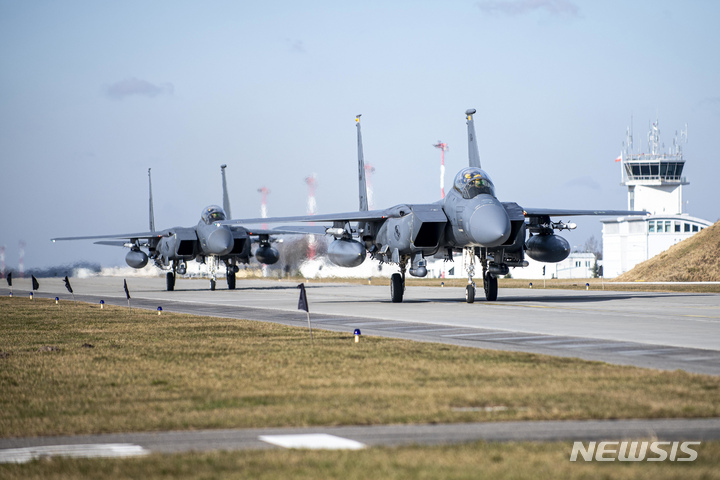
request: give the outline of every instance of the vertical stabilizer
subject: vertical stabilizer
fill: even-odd
[[[357,115],[356,119],[358,150],[359,188],[359,211],[368,211],[369,209],[365,166],[361,131],[360,120],[361,115]]]
[[[151,168],[148,169],[149,185],[149,232],[155,232],[154,210],[153,203],[152,189],[151,174]]]
[[[223,209],[228,219],[232,218],[228,193],[226,177],[225,170],[227,166],[225,163],[221,167],[222,178],[223,200]]]
[[[474,121],[472,116],[476,113],[476,109],[469,109],[465,112],[468,126],[468,144],[469,166],[474,167],[481,168],[478,146],[475,133]]]

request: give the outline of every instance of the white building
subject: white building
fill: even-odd
[[[597,260],[596,255],[592,253],[584,252],[572,252],[565,260],[555,263],[545,263],[536,261],[530,258],[526,258],[529,264],[526,268],[512,268],[510,272],[512,278],[521,279],[550,279],[554,278],[559,279],[584,279],[593,277],[593,269]]]
[[[603,221],[603,277],[612,278],[628,271],[638,264],[655,256],[706,227],[711,226],[710,222],[683,213],[683,186],[688,185],[688,181],[682,175],[685,161],[683,157],[681,145],[686,140],[686,131],[681,132],[680,140],[676,137],[669,153],[664,154],[659,151],[659,130],[657,120],[652,126],[648,135],[649,153],[632,153],[632,136],[629,130],[625,153],[620,158],[621,162],[622,184],[628,186],[628,210],[647,210],[651,215],[643,217],[623,217]]]

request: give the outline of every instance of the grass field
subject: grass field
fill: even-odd
[[[156,454],[145,457],[116,460],[101,459],[87,460],[53,458],[20,465],[0,465],[0,479],[92,479],[105,478],[146,480],[177,478],[223,479],[377,479],[518,479],[642,479],[653,480],[676,479],[720,479],[720,442],[704,442],[697,448],[698,458],[693,462],[569,462],[572,442],[540,443],[479,443],[463,445],[432,447],[375,448],[358,451],[319,451],[273,450],[165,455]]]
[[[710,417],[720,416],[720,378],[681,372],[664,372],[533,354],[492,351],[394,339],[365,337],[355,345],[352,335],[318,330],[312,348],[306,330],[267,323],[146,311],[82,304],[55,304],[51,300],[4,297],[0,301],[0,433],[3,437],[64,434],[239,427],[337,425],[487,421],[491,420]],[[488,412],[481,407],[505,407]]]

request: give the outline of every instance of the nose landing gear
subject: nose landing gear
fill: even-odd
[[[466,303],[473,303],[475,298],[475,285],[473,278],[475,271],[475,254],[479,255],[475,248],[471,247],[465,247],[465,267],[468,274],[468,284],[466,287]],[[498,294],[498,280],[496,275],[488,270],[488,261],[484,254],[480,259],[483,270],[483,285],[485,296],[487,301],[496,301]]]

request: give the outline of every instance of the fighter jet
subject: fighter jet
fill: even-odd
[[[167,291],[173,291],[177,274],[184,275],[187,269],[187,262],[193,260],[207,264],[209,272],[211,290],[215,290],[216,284],[217,269],[221,261],[225,264],[228,289],[233,290],[236,286],[236,274],[240,263],[248,263],[251,256],[251,237],[258,237],[260,244],[254,255],[259,262],[266,264],[275,264],[279,258],[279,251],[270,244],[270,235],[293,233],[266,229],[250,229],[239,226],[219,225],[218,222],[230,219],[230,208],[225,171],[227,165],[221,165],[223,196],[223,207],[212,205],[206,207],[202,210],[200,220],[195,227],[176,227],[156,232],[153,208],[151,169],[148,169],[149,189],[149,231],[145,232],[90,236],[52,238],[51,242],[70,240],[105,239],[125,239],[123,240],[102,240],[94,243],[102,245],[120,246],[131,248],[126,257],[126,263],[133,268],[139,269],[145,267],[151,258],[159,268],[170,270],[166,274]]]
[[[468,135],[469,166],[461,170],[455,177],[452,190],[443,199],[431,204],[403,204],[382,210],[368,211],[367,194],[360,122],[360,115],[356,116],[360,196],[359,211],[355,212],[307,216],[236,220],[228,223],[290,222],[295,221],[333,223],[325,232],[336,238],[328,247],[328,258],[335,264],[346,267],[354,267],[362,264],[368,255],[385,263],[397,264],[401,272],[391,275],[391,302],[402,302],[405,289],[405,274],[409,267],[410,276],[421,277],[427,276],[426,257],[442,252],[447,260],[452,261],[455,254],[463,252],[469,279],[465,296],[468,303],[474,303],[476,290],[474,280],[476,260],[481,265],[485,300],[496,301],[498,294],[497,276],[508,274],[509,268],[529,266],[524,255],[541,262],[558,262],[566,259],[571,250],[569,242],[554,232],[575,229],[574,223],[553,222],[550,217],[586,215],[616,216],[641,215],[648,212],[609,210],[564,210],[520,207],[516,202],[499,202],[492,179],[481,166],[473,119],[476,109],[465,111]]]

